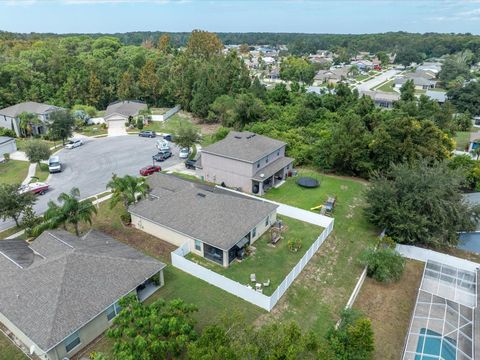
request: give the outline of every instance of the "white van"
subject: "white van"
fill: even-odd
[[[62,170],[62,165],[58,156],[52,156],[48,161],[48,165],[49,171],[50,173],[54,173],[61,172]]]
[[[169,141],[163,140],[165,139],[161,139],[156,141],[156,146],[159,151],[163,151],[166,150],[170,151],[170,146],[168,142]]]

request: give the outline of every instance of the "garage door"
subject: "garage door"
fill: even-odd
[[[121,129],[125,127],[125,120],[123,119],[119,120],[108,120],[108,124],[109,128],[116,129]]]

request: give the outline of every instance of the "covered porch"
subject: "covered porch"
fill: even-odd
[[[138,300],[142,302],[152,295],[156,291],[164,285],[163,269],[141,284],[136,288],[137,296]]]
[[[253,176],[252,181],[252,192],[255,194],[262,195],[272,187],[276,187],[282,184],[288,176],[289,172],[293,169],[293,158],[284,157],[278,159],[262,169],[261,169]]]

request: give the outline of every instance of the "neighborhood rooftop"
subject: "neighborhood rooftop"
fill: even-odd
[[[239,132],[233,131],[228,134],[226,138],[202,149],[202,152],[228,157],[252,163],[257,161],[286,145],[287,143],[250,132]]]
[[[143,109],[147,109],[146,103],[138,101],[132,100],[125,101],[121,101],[113,103],[108,106],[106,110],[105,117],[115,113],[120,114],[126,116],[134,116],[138,115],[138,112]]]
[[[0,110],[0,115],[11,117],[16,117],[22,113],[26,112],[38,114],[43,114],[51,110],[60,109],[60,108],[53,105],[45,104],[34,102],[28,101],[30,102],[25,102],[14,105],[1,109]]]
[[[234,194],[226,190],[182,179],[172,175],[160,174],[154,174],[147,179],[151,189],[151,200],[144,200],[130,207],[129,211],[133,214],[188,236],[227,251],[244,237],[261,221],[268,216],[276,209],[277,205],[241,195]]]
[[[29,245],[21,240],[1,240],[0,248],[0,312],[45,352],[91,320],[109,306],[134,289],[148,278],[165,267],[163,263],[146,256],[130,247],[115,240],[100,232],[92,230],[81,238],[62,230],[52,230],[45,232]]]

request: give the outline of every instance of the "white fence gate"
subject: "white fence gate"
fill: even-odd
[[[186,243],[171,253],[172,261],[172,265],[186,272],[207,282],[270,312],[291,285],[323,243],[333,229],[334,223],[332,218],[329,224],[307,251],[301,259],[285,278],[272,295],[268,296],[258,292],[242,284],[221,275],[187,259],[184,257],[191,251]]]
[[[151,120],[154,121],[164,121],[166,120],[175,114],[181,109],[181,105],[176,105],[176,106],[172,108],[163,114],[161,115],[151,115]]]

